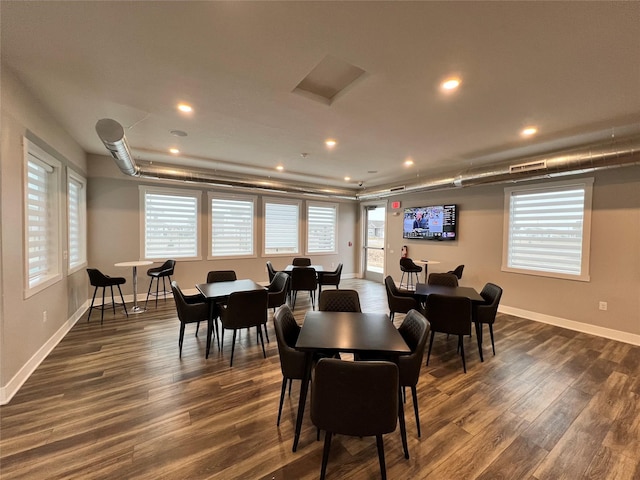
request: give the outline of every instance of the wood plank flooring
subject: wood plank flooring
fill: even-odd
[[[172,298],[140,315],[106,314],[102,327],[95,311],[89,323],[84,316],[6,406],[0,408],[0,478],[11,479],[319,479],[323,442],[318,442],[307,408],[298,452],[291,451],[300,382],[285,399],[281,427],[275,427],[281,379],[276,340],[270,320],[266,360],[257,341],[255,330],[242,332],[236,346],[233,368],[229,368],[231,334],[226,335],[222,354],[214,345],[209,360],[204,359],[206,327],[195,338],[195,325],[187,325],[182,357],[178,358],[178,323]],[[423,366],[418,390],[423,438],[418,439],[410,396],[405,407],[411,459],[404,460],[398,431],[385,436],[388,479],[482,480],[495,479],[640,479],[640,347],[634,346],[501,314],[495,326],[497,356],[491,354],[489,336],[485,333],[484,363],[480,363],[474,337],[465,339],[468,374],[463,373],[455,338],[437,334],[429,367]],[[374,438],[334,437],[327,473],[328,479],[377,479],[380,475]],[[341,287],[358,289],[364,311],[388,311],[384,286],[362,280],[343,280]],[[295,312],[299,324],[310,307],[307,294],[299,294]],[[403,316],[397,314],[395,324],[400,325]]]

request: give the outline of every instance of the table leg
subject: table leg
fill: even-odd
[[[133,266],[133,306],[131,310],[130,309],[130,313],[140,313],[144,311],[145,311],[145,309],[138,306],[137,297],[137,266]]]
[[[312,353],[307,352],[305,356],[305,372],[301,387],[299,399],[298,413],[297,414],[295,432],[292,451],[296,452],[301,430],[308,389],[308,384],[311,376],[312,358]]]
[[[425,284],[428,283],[428,265],[426,262],[424,265],[424,282]]]

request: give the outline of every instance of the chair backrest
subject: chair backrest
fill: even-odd
[[[431,294],[427,297],[426,306],[427,318],[431,326],[431,330],[456,335],[471,335],[472,304],[470,299],[465,297],[451,296],[435,294]]]
[[[331,272],[318,272],[318,280],[320,284],[325,285],[334,285],[338,286],[340,282],[342,269],[343,269],[343,264],[339,263],[335,271]]]
[[[93,268],[87,268],[86,270],[88,274],[91,286],[97,287],[101,287],[110,285],[109,277],[105,276],[102,272],[97,269]]]
[[[334,433],[356,436],[368,436],[389,433],[395,430],[398,413],[398,401],[399,377],[398,368],[394,363],[385,361],[357,362],[345,361],[337,359],[322,358],[315,367],[311,399],[311,419],[318,428]]]
[[[158,276],[170,276],[174,274],[174,272],[176,261],[172,259],[167,260],[160,266],[148,269],[146,274],[150,274],[154,273]]]
[[[171,286],[173,297],[175,302],[179,320],[183,323],[189,323],[203,321],[207,321],[209,313],[209,305],[202,299],[203,301],[196,304],[190,303],[187,301],[181,289],[176,281],[172,281]]]
[[[315,269],[306,267],[294,267],[291,272],[291,290],[315,290],[317,287],[317,282],[316,273]]]
[[[268,291],[265,289],[252,291],[234,292],[229,296],[226,309],[221,317],[224,327],[233,329],[253,327],[266,323],[267,319]]]
[[[289,285],[290,279],[289,275],[283,272],[276,272],[274,277],[268,288],[268,304],[269,308],[275,308],[285,303],[287,294],[289,289]]]
[[[405,257],[401,257],[400,260],[400,265],[401,271],[408,272],[420,272],[422,271],[422,267],[418,265],[415,264],[411,258]]]
[[[355,290],[342,289],[340,290],[328,290],[322,291],[319,301],[319,310],[322,311],[347,312],[362,312],[358,292]]]
[[[455,269],[448,272],[447,273],[453,274],[459,279],[463,278],[462,277],[463,272],[464,268],[464,265],[458,265]]]
[[[273,318],[280,359],[281,369],[283,376],[287,378],[302,379],[304,375],[305,363],[305,353],[294,349],[301,328],[296,322],[293,314],[287,305],[283,305],[276,310]]]
[[[428,285],[438,285],[456,287],[459,285],[457,276],[451,273],[430,273],[428,279]]]
[[[214,271],[209,271],[207,277],[207,283],[211,283],[227,281],[233,281],[237,280],[236,272],[233,270],[218,270]]]
[[[403,356],[399,357],[400,376],[400,384],[403,386],[413,386],[417,384],[418,380],[426,343],[430,330],[430,323],[421,313],[414,309],[408,312],[398,330],[401,335],[411,350],[411,354],[407,356]]]
[[[311,264],[311,259],[309,258],[299,257],[295,257],[292,262],[293,267],[294,266],[310,266]]]
[[[276,274],[276,272],[271,262],[272,261],[267,261],[266,264],[267,269],[269,278],[269,282],[272,282]]]
[[[499,303],[503,292],[502,288],[492,283],[487,283],[479,294],[484,298],[486,304],[477,305],[474,312],[476,321],[480,321],[482,323],[494,323]]]

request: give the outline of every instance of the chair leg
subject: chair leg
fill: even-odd
[[[268,334],[267,324],[265,323],[263,324],[264,328],[264,331],[267,342],[268,343],[270,343],[270,340]]]
[[[416,386],[412,386],[411,388],[412,394],[412,398],[414,409],[414,410],[416,421],[418,435],[419,439],[421,436],[421,432],[419,414],[417,391]]]
[[[200,320],[199,322],[198,320],[195,334],[195,337],[199,336],[198,335],[199,328],[200,324]]]
[[[289,379],[289,385],[288,392],[289,396],[291,395],[292,381],[292,379]]]
[[[232,367],[233,358],[235,345],[236,339],[236,334],[237,330],[235,329],[233,330],[232,343],[232,347],[230,363],[230,367]]]
[[[257,328],[263,352],[263,357],[266,358],[266,352],[264,344],[263,334],[262,333],[262,329],[260,325],[258,325]]]
[[[461,353],[463,366],[464,373],[467,373],[466,369],[466,365],[464,349],[463,336],[461,335],[459,335],[459,340]]]
[[[402,286],[405,274],[405,271],[403,271],[401,277],[401,279],[399,287],[402,288]]]
[[[433,343],[435,331],[432,330],[431,333],[429,345],[427,358],[426,362],[426,366],[428,366]]]
[[[482,345],[481,332],[482,324],[481,326],[480,322],[475,322],[476,335],[477,339],[478,349],[481,362],[483,362],[483,356]]]
[[[103,323],[104,308],[105,302],[105,293],[106,287],[101,287],[103,288],[102,297],[101,316],[101,326]]]
[[[112,300],[112,307],[114,315],[116,314],[115,303],[115,301],[113,291],[113,287],[114,286],[110,285],[110,288]]]
[[[180,324],[179,341],[179,358],[181,358],[181,356],[183,341],[185,329],[185,323],[181,322]]]
[[[165,302],[166,300],[166,296],[167,292],[166,285],[165,280],[166,282],[166,277],[163,276],[163,294]]]
[[[286,388],[287,378],[283,376],[281,388],[281,393],[280,397],[278,414],[277,421],[277,426],[281,425],[280,424],[281,417],[281,413],[283,405],[284,397]]]
[[[158,297],[159,291],[159,277],[157,277],[156,280],[156,285],[155,302],[155,307],[157,308]]]
[[[393,322],[394,320],[394,316],[395,312],[394,311],[390,311],[390,321]]]
[[[386,467],[385,462],[384,447],[383,438],[381,434],[376,435],[376,440],[379,459],[381,475],[382,480],[386,480]]]
[[[320,480],[324,480],[326,476],[326,469],[328,461],[329,454],[332,436],[331,432],[327,431],[325,434],[325,439],[323,453],[321,469],[321,473]]]
[[[292,311],[296,310],[295,309],[295,305],[297,296],[297,291],[293,290],[295,291],[291,291],[291,295]]]
[[[494,337],[493,326],[490,322],[489,327],[490,335],[491,339],[493,354],[495,357],[495,350]]]
[[[155,277],[151,276],[147,295],[145,302],[145,311],[147,308],[148,298],[149,298],[153,283],[153,281]]]
[[[121,299],[125,314],[128,319],[128,312],[126,307],[126,303],[124,301],[123,295],[121,290],[120,285],[117,285]]]
[[[98,287],[96,286],[94,289],[94,291],[92,299],[88,317],[87,321],[89,322],[92,311],[94,307],[94,302]]]

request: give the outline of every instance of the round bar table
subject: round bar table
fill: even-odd
[[[129,312],[134,314],[144,312],[142,311],[146,310],[138,306],[137,297],[137,266],[147,266],[152,264],[155,262],[143,260],[139,260],[137,261],[132,261],[115,263],[114,266],[119,267],[133,267],[132,281],[133,279],[133,308]]]
[[[424,283],[427,283],[428,279],[428,265],[433,265],[442,263],[440,261],[428,260],[414,260],[414,263],[425,266],[424,267]]]

